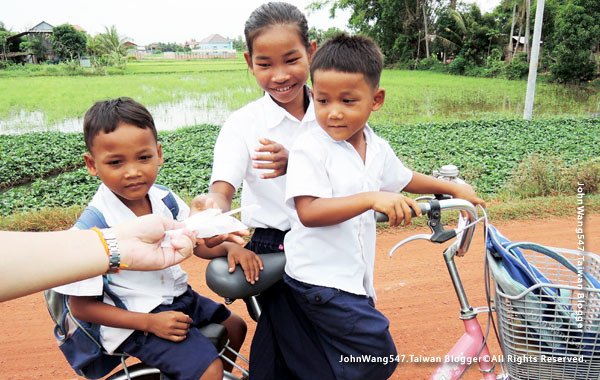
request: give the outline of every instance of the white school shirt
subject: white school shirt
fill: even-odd
[[[154,271],[121,271],[115,274],[109,274],[109,284],[110,288],[126,306],[129,311],[147,313],[161,304],[171,304],[174,298],[184,293],[188,287],[187,274],[178,264],[165,269]],[[97,208],[103,215],[108,226],[113,226],[135,218],[135,214],[116,197],[105,185],[101,184],[89,205]],[[101,276],[91,278],[54,288],[59,293],[78,296],[97,296],[103,294],[103,280]],[[107,352],[113,353],[134,330],[101,326],[100,331],[101,342]],[[168,191],[152,187],[148,192],[152,207],[152,213],[172,219],[173,217],[171,212],[162,200],[167,195]],[[184,220],[189,214],[189,207],[178,196],[174,194],[176,200],[179,206],[178,220]],[[103,301],[108,304],[114,305],[110,297],[105,296]]]
[[[397,157],[387,142],[374,134],[370,127],[366,126],[364,130],[367,145],[365,163],[353,146],[345,141],[335,141],[321,128],[312,130],[299,138],[290,152],[287,175],[286,204],[295,210],[294,196],[310,196],[322,198],[342,197],[370,191],[382,191],[399,192],[412,180],[412,171],[406,168]],[[340,289],[354,294],[365,295],[375,298],[375,291],[373,285],[373,276],[375,252],[376,225],[373,210],[369,210],[349,220],[335,225],[322,227],[304,227],[295,212],[291,224],[291,230],[284,238],[286,261],[285,272],[292,278],[310,284]]]
[[[285,175],[270,179],[261,179],[259,175],[271,172],[271,170],[253,168],[251,156],[256,155],[255,149],[260,146],[259,140],[264,137],[281,144],[289,151],[298,137],[307,130],[317,127],[312,99],[310,102],[303,120],[299,120],[275,103],[266,92],[263,97],[246,105],[232,114],[224,124],[220,132],[215,145],[212,172],[210,183],[218,181],[224,181],[232,185],[237,190],[242,184],[241,205],[259,204],[260,208],[249,213],[242,212],[242,222],[250,227],[269,228],[275,228],[284,231],[290,229],[291,210],[284,205],[285,187]]]

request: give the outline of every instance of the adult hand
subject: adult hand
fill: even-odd
[[[184,229],[184,233],[173,237],[171,241],[172,247],[161,247],[161,242],[167,230],[183,228],[186,226],[182,223],[155,215],[146,215],[126,223],[121,224],[113,228],[117,239],[121,256],[121,262],[126,269],[145,271],[162,269],[179,263],[191,256],[195,243],[194,233]]]
[[[255,149],[258,154],[252,155],[253,167],[257,169],[271,169],[272,172],[260,175],[262,179],[268,179],[275,178],[286,174],[288,161],[288,150],[282,145],[266,138],[263,138],[258,141],[263,145]]]

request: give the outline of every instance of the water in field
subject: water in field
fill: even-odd
[[[153,117],[158,130],[172,130],[182,127],[203,124],[210,124],[221,125],[231,113],[230,109],[219,100],[207,95],[197,97],[189,97],[175,103],[164,103],[147,107]],[[83,128],[83,118],[67,118],[57,123],[48,125],[44,112],[39,111],[27,112],[22,110],[5,119],[0,119],[0,134],[19,134],[33,132],[53,131],[70,132],[81,132]]]

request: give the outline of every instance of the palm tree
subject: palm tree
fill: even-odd
[[[117,65],[122,65],[126,62],[125,58],[127,54],[127,50],[124,44],[126,38],[121,38],[118,33],[114,25],[110,27],[105,27],[105,32],[97,35],[88,43],[88,48],[94,55],[105,58],[110,64]]]
[[[105,33],[102,33],[97,36],[99,47],[107,54],[117,53],[118,54],[124,56],[126,55],[126,49],[124,45],[125,39],[120,37],[117,31],[114,25],[110,27],[105,27]]]
[[[514,30],[516,23],[516,14],[517,2],[516,0],[513,4],[512,12],[511,25],[509,37],[509,44],[507,50],[507,60],[508,60],[512,59],[513,51],[513,40]]]

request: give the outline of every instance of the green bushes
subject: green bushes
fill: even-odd
[[[572,194],[580,187],[585,194],[597,193],[600,186],[600,160],[596,158],[583,161],[571,166],[566,165],[565,161],[560,157],[536,154],[534,153],[523,160],[507,181],[507,185],[501,192],[501,197],[506,199],[539,197]]]
[[[393,127],[379,126],[375,128],[376,132],[387,140],[402,160],[411,168],[424,173],[430,173],[432,169],[451,163],[457,165],[461,170],[462,176],[482,193],[496,194],[501,191],[512,174],[523,160],[535,153],[547,157],[560,157],[568,167],[600,156],[600,119],[548,119],[529,122],[523,120],[469,121],[452,123],[420,124]]]
[[[10,188],[0,194],[0,215],[8,215],[12,213],[40,209],[46,207],[64,207],[86,204],[96,191],[99,181],[89,175],[83,165],[82,155],[85,151],[82,134],[53,132],[30,134],[15,136],[0,136],[0,152],[6,152],[6,160],[0,160],[0,171],[4,188]],[[207,191],[212,165],[212,150],[219,130],[216,126],[204,125],[191,128],[186,128],[171,132],[159,132],[159,139],[163,144],[164,164],[161,169],[157,182],[172,188],[182,195],[193,195]],[[30,182],[25,186],[13,186],[25,182]],[[73,167],[81,167],[72,171]],[[24,148],[16,149],[20,145]]]
[[[50,63],[42,64],[30,64],[18,65],[12,64],[5,67],[4,68],[0,66],[0,77],[32,77],[55,76],[65,77],[72,76],[86,76],[105,75],[105,70],[102,68],[84,68],[80,66],[78,60],[73,60],[54,64]]]
[[[448,69],[449,73],[457,75],[461,75],[465,73],[465,70],[468,64],[468,62],[465,58],[461,56],[458,56],[449,64]]]
[[[57,132],[46,132],[42,133],[33,133],[22,135],[9,135],[0,137],[0,190],[20,184],[30,182],[35,179],[46,177],[68,171],[74,168],[83,166],[82,154],[86,147],[80,134],[68,134]]]
[[[447,65],[443,65],[433,57],[427,60],[422,60],[419,64],[414,67],[418,70],[430,70],[435,67],[435,71],[446,72],[456,75],[462,75],[476,77],[486,77],[490,78],[494,77],[503,78],[511,80],[517,80],[526,78],[528,74],[529,66],[526,53],[519,53],[509,62],[503,61],[497,56],[490,56],[486,61],[485,65],[477,65],[469,61],[461,55],[457,56],[452,62]]]
[[[401,126],[375,125],[374,130],[388,142],[409,168],[425,173],[451,162],[459,167],[464,178],[487,196],[499,195],[509,199],[569,193],[575,191],[577,183],[584,183],[586,193],[598,192],[600,172],[600,119],[549,119],[530,122],[519,120],[471,121],[451,123],[414,124]],[[85,168],[71,169],[84,163],[81,157],[84,150],[81,134],[48,133],[13,136],[0,136],[0,148],[3,155],[0,165],[10,161],[12,166],[0,167],[6,189],[0,194],[0,216],[31,210],[37,210],[48,207],[62,208],[86,204],[91,198],[99,183],[97,179],[88,175]],[[163,146],[165,162],[156,181],[170,187],[183,196],[195,195],[207,191],[212,163],[212,152],[219,128],[210,124],[158,134]],[[13,186],[25,180],[29,181],[27,185]],[[21,144],[25,148],[15,150]]]
[[[522,79],[528,76],[529,65],[527,61],[527,54],[522,52],[517,54],[508,64],[505,64],[504,72],[504,76],[508,79],[514,80],[517,79]]]

